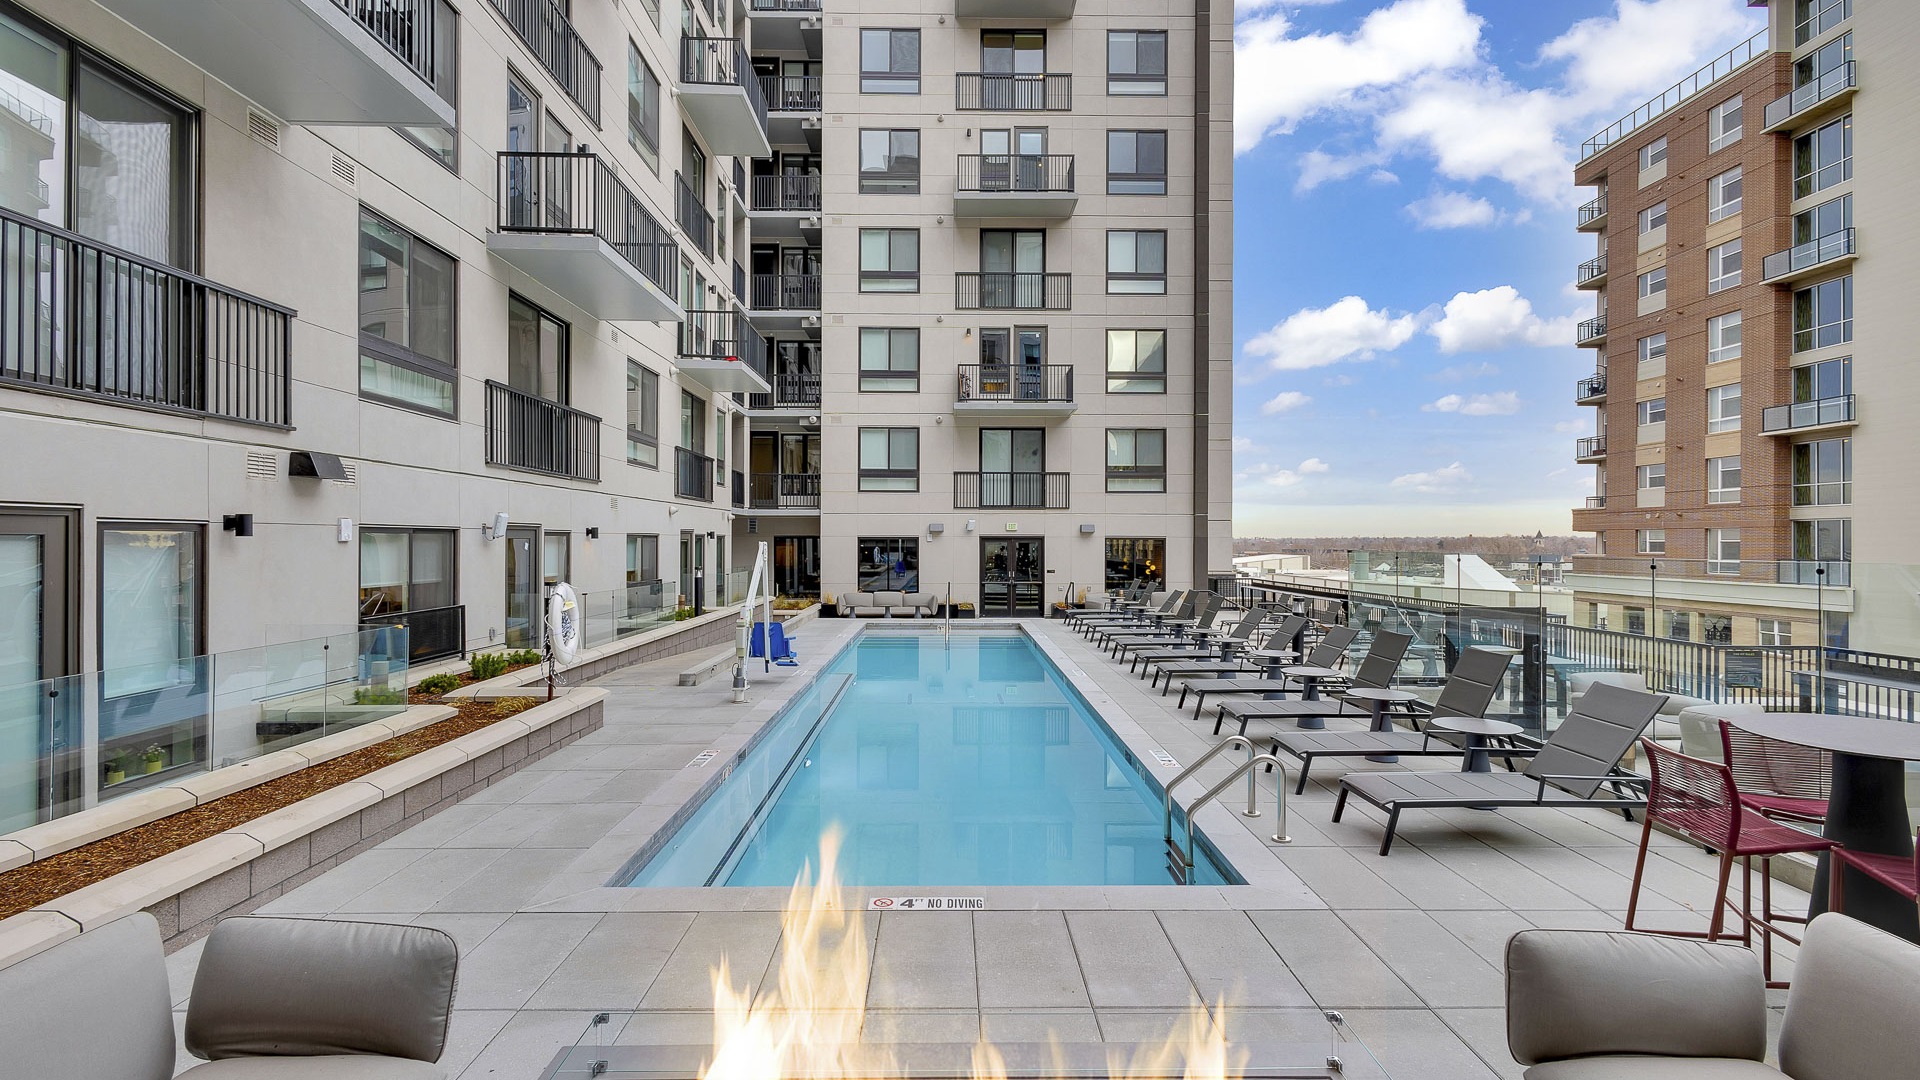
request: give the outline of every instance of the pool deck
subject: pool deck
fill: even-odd
[[[1406,1080],[1480,1080],[1521,1074],[1505,1050],[1501,953],[1507,936],[1526,927],[1619,928],[1641,827],[1597,810],[1409,812],[1390,858],[1376,856],[1383,814],[1356,802],[1340,825],[1329,822],[1339,765],[1320,766],[1305,796],[1290,799],[1289,845],[1273,845],[1273,781],[1263,778],[1257,820],[1215,804],[1197,821],[1250,883],[1242,886],[1024,887],[901,890],[987,898],[988,911],[867,914],[873,961],[865,1036],[871,1042],[967,1045],[983,1033],[1000,1042],[1135,1043],[1162,1039],[1194,1000],[1222,1001],[1228,1038],[1253,1048],[1325,1040],[1319,1009],[1339,1009],[1391,1073]],[[597,1010],[640,1010],[620,1041],[675,1046],[710,1042],[711,967],[725,955],[736,983],[766,980],[778,953],[784,889],[615,889],[605,884],[864,623],[828,619],[808,625],[798,640],[803,666],[754,675],[749,705],[733,705],[725,677],[691,689],[675,685],[687,656],[622,670],[593,681],[610,690],[604,728],[271,902],[260,912],[423,924],[449,931],[463,952],[446,1068],[452,1077],[533,1080]],[[1150,763],[1154,746],[1184,764],[1211,747],[1210,724],[1197,722],[1056,622],[1026,624],[1123,739]],[[1656,834],[1642,906],[1649,922],[1705,929],[1715,862],[1699,850]],[[200,943],[169,957],[177,1010],[184,1010]],[[1777,906],[1805,905],[1805,895],[1777,885]],[[1226,754],[1201,775],[1222,777],[1232,766]],[[1412,768],[1455,768],[1445,758]]]

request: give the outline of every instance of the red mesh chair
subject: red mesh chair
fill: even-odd
[[[1817,853],[1836,848],[1835,842],[1775,821],[1743,803],[1730,766],[1685,755],[1645,738],[1641,740],[1651,775],[1645,822],[1628,901],[1625,929],[1711,940],[1737,936],[1726,931],[1727,893],[1734,859],[1743,860],[1742,894],[1734,912],[1742,922],[1737,938],[1751,949],[1755,927],[1761,932],[1763,968],[1769,987],[1783,988],[1788,984],[1773,980],[1771,967],[1774,934],[1798,945],[1799,937],[1781,928],[1778,923],[1806,923],[1806,918],[1772,910],[1770,858],[1787,853]],[[1657,930],[1634,926],[1650,835],[1656,822],[1719,855],[1720,867],[1708,932]],[[1761,860],[1761,909],[1757,914],[1752,907],[1753,862]]]
[[[1920,844],[1914,857],[1861,852],[1835,847],[1832,851],[1833,861],[1830,867],[1829,910],[1844,912],[1842,883],[1845,867],[1850,866],[1900,894],[1920,904]]]
[[[1719,720],[1725,761],[1730,769],[1742,804],[1770,818],[1824,824],[1831,787],[1831,754],[1827,751],[1760,736],[1740,729],[1727,719]]]

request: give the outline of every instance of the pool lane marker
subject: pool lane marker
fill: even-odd
[[[872,897],[867,904],[869,910],[890,911],[977,911],[988,909],[985,897],[895,897]]]
[[[684,768],[703,768],[719,755],[719,751],[715,749],[707,749],[695,756]]]

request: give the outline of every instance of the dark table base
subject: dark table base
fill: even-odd
[[[1908,830],[1904,762],[1835,752],[1833,756],[1833,785],[1823,835],[1854,851],[1914,857],[1913,835]],[[1844,884],[1845,914],[1920,945],[1920,910],[1915,903],[1854,869],[1848,869]],[[1810,917],[1827,911],[1831,857],[1823,854],[1819,859],[1809,913]]]

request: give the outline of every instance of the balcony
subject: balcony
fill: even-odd
[[[709,259],[713,258],[715,226],[714,218],[706,209],[699,194],[693,191],[680,173],[675,172],[676,220],[682,232],[693,246]]]
[[[810,245],[817,244],[821,234],[822,180],[818,174],[800,175],[764,175],[752,177],[749,207],[756,240],[787,238],[801,240]]]
[[[767,157],[772,154],[767,125],[767,104],[740,39],[682,36],[679,99],[682,109],[704,136],[712,153],[743,157]]]
[[[552,0],[490,0],[539,63],[581,108],[597,128],[600,123],[602,65],[586,45],[560,6]]]
[[[1576,404],[1585,405],[1597,405],[1604,402],[1607,388],[1607,374],[1603,371],[1576,382]]]
[[[1582,263],[1577,267],[1575,279],[1576,287],[1580,289],[1598,289],[1604,286],[1607,278],[1607,256],[1603,254],[1595,258]]]
[[[817,274],[752,274],[750,278],[749,307],[757,324],[770,327],[787,328],[818,321],[821,311],[821,276]]]
[[[1071,310],[1071,274],[1060,273],[964,272],[955,275],[956,292],[955,307],[962,310]]]
[[[1579,439],[1576,444],[1576,460],[1583,463],[1594,463],[1604,460],[1607,452],[1607,438],[1604,434]]]
[[[956,218],[993,218],[1043,220],[1060,220],[1072,216],[1078,203],[1075,191],[1075,160],[1073,155],[988,155],[966,154],[958,157],[954,213]]]
[[[1031,19],[1055,21],[1070,19],[1075,14],[1076,0],[954,0],[954,12],[958,19]]]
[[[1603,495],[1585,497],[1584,503],[1584,509],[1591,510],[1604,510],[1607,505],[1607,496]]]
[[[1855,424],[1855,396],[1850,394],[1765,408],[1762,413],[1762,433],[1770,435],[1798,435],[1813,431],[1848,427]]]
[[[7,316],[0,342],[0,386],[84,397],[137,408],[218,418],[267,427],[290,428],[291,330],[295,311],[0,208],[0,293]]]
[[[756,474],[749,477],[748,507],[755,511],[818,511],[820,507],[821,477],[817,474]]]
[[[601,418],[492,381],[486,381],[486,463],[513,469],[594,482],[600,479],[599,441]]]
[[[1604,229],[1607,213],[1607,196],[1603,194],[1580,206],[1576,213],[1576,228],[1580,231],[1600,231]]]
[[[1073,369],[1071,365],[1001,365],[961,364],[958,370],[958,389],[955,410],[957,414],[979,417],[1070,416],[1076,409],[1073,390]]]
[[[1800,87],[1768,104],[1764,111],[1764,131],[1768,133],[1781,132],[1789,128],[1821,119],[1838,110],[1857,90],[1856,61],[1847,61],[1814,81]]]
[[[713,501],[715,463],[713,458],[682,447],[675,447],[675,493],[678,498],[709,502]]]
[[[1604,344],[1607,331],[1607,316],[1602,315],[1579,323],[1576,329],[1576,345],[1582,347],[1597,347]]]
[[[823,105],[823,79],[817,76],[763,75],[758,76],[762,95],[768,106],[768,132],[770,141],[776,145],[805,144],[816,152],[820,150],[821,116]]]
[[[1848,227],[1768,255],[1763,260],[1763,284],[1792,284],[1806,277],[1852,262],[1856,256],[1854,228]]]
[[[604,161],[592,154],[503,152],[498,155],[497,191],[498,224],[487,240],[488,249],[599,319],[662,322],[683,318],[678,295],[679,248],[675,240]]]
[[[1070,504],[1070,474],[1061,472],[954,472],[954,509],[1068,509]]]
[[[956,109],[963,111],[1028,112],[1053,111],[1070,111],[1072,107],[1072,75],[1059,73],[1033,74],[961,73],[956,76]]]
[[[817,58],[822,56],[821,22],[823,5],[822,0],[750,0],[749,6],[753,22],[753,39],[755,48],[762,51],[798,53]]]
[[[821,402],[821,377],[817,372],[778,372],[770,377],[772,392],[752,394],[747,407],[756,411],[787,409],[819,409]]]
[[[1779,584],[1839,587],[1851,586],[1851,562],[1843,560],[1781,560],[1777,562],[1776,579]]]
[[[765,344],[744,315],[731,310],[689,310],[681,320],[676,365],[682,374],[716,392],[765,393],[771,389],[765,374]]]

